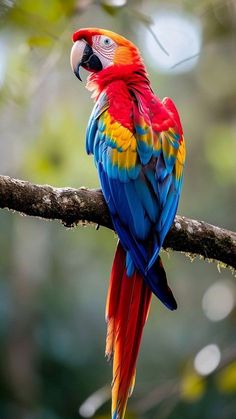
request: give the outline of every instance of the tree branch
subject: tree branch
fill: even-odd
[[[84,223],[91,222],[113,229],[111,219],[101,191],[99,190],[91,190],[84,188],[77,189],[69,188],[55,188],[48,185],[37,185],[24,181],[11,178],[7,176],[0,176],[0,207],[19,212],[26,215],[38,217],[51,220],[60,220],[66,227],[71,227],[80,222]],[[225,265],[236,269],[236,233],[206,223],[202,221],[192,220],[182,216],[176,216],[172,227],[165,240],[163,247],[187,253],[193,256],[197,255],[209,259],[213,259],[220,262]]]

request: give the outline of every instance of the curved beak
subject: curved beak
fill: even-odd
[[[71,53],[70,60],[72,69],[77,78],[81,81],[82,81],[81,77],[80,76],[80,68],[81,66],[89,71],[93,71],[96,72],[101,71],[103,67],[101,62],[97,55],[96,56],[92,48],[86,41],[82,39],[75,42],[72,48]]]

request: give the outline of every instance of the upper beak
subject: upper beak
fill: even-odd
[[[81,82],[82,80],[80,76],[79,70],[82,63],[82,60],[85,48],[87,44],[86,43],[84,40],[79,40],[75,42],[71,50],[70,61],[72,69],[72,70],[79,79]]]
[[[80,66],[82,66],[86,69],[92,71],[97,71],[95,72],[102,70],[103,66],[100,60],[95,54],[91,46],[84,40],[79,40],[74,43],[71,52],[70,60],[72,69],[76,76],[81,82],[82,80],[80,76]]]

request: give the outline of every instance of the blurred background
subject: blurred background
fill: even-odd
[[[84,147],[85,128],[93,105],[84,83],[80,84],[71,71],[69,61],[72,33],[80,27],[95,26],[114,30],[129,38],[139,46],[147,65],[153,87],[160,97],[169,96],[175,100],[183,121],[188,151],[183,191],[178,213],[235,230],[236,138],[236,7],[234,1],[200,0],[153,1],[91,0],[37,0],[1,0],[0,5],[0,158],[1,174],[56,186],[99,187],[92,159],[86,155]],[[104,359],[105,326],[104,309],[110,269],[117,239],[112,231],[101,228],[96,232],[94,226],[69,230],[56,222],[49,222],[0,211],[0,419],[65,419],[93,417],[103,419],[110,418],[110,395],[111,367]],[[145,329],[138,365],[137,384],[128,408],[127,419],[193,419],[197,418],[236,419],[236,338],[235,279],[230,271],[212,263],[172,252],[164,252],[164,258],[169,280],[179,305],[177,312],[170,313],[157,300],[153,300],[149,320]]]

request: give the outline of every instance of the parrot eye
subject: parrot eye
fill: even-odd
[[[100,59],[102,59],[103,68],[104,68],[113,63],[114,56],[117,45],[111,38],[105,35],[97,35],[93,37],[93,43],[92,45],[94,49],[98,54]]]
[[[101,36],[100,38],[100,42],[99,42],[101,46],[109,47],[113,45],[114,43],[111,39],[105,36]]]

